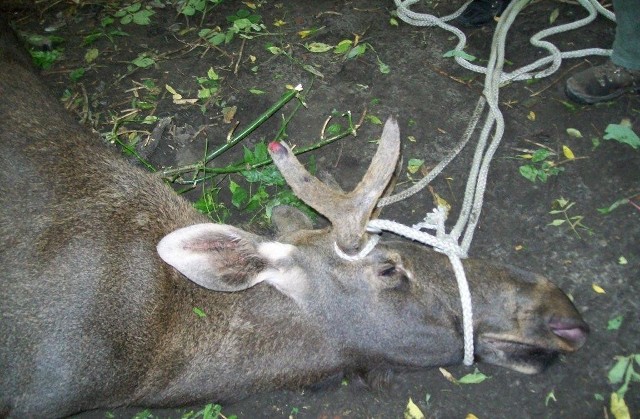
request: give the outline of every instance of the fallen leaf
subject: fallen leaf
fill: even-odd
[[[562,147],[564,156],[568,159],[571,160],[575,159],[575,156],[571,149],[568,146],[564,145]]]
[[[453,375],[444,368],[440,367],[439,370],[444,377],[449,381],[452,383],[457,384],[458,384],[458,382]]]
[[[277,27],[281,27],[287,24],[286,23],[286,22],[280,19],[276,20],[273,24],[275,24],[273,25]]]
[[[410,174],[414,174],[417,173],[420,168],[424,163],[424,160],[418,159],[409,159],[407,169]]]
[[[581,138],[583,137],[580,131],[574,128],[567,128],[566,131],[568,135],[574,138]]]
[[[487,376],[476,368],[474,372],[469,374],[467,374],[459,379],[458,382],[462,384],[478,384],[484,381],[489,377]]]
[[[314,43],[305,44],[305,48],[309,51],[315,53],[321,53],[326,52],[334,48],[334,46],[319,42],[312,42]]]
[[[234,117],[237,110],[237,106],[233,106],[229,107],[225,107],[222,109],[223,117],[223,122],[228,124],[231,123]]]
[[[552,391],[548,393],[545,399],[545,406],[548,406],[549,402],[552,401],[557,402],[557,400],[555,396],[554,391]]]
[[[410,398],[408,402],[407,406],[404,412],[404,418],[407,419],[424,419],[425,415],[421,412],[420,408],[413,402],[411,398]]]
[[[627,259],[623,256],[620,256],[618,260],[618,264],[623,265],[629,264],[628,263]]]
[[[613,416],[617,419],[631,419],[630,412],[623,398],[618,396],[618,394],[614,392],[611,395],[610,409]]]
[[[594,283],[592,285],[593,290],[597,293],[601,294],[605,294],[606,293],[604,289],[598,285]]]
[[[531,120],[529,121],[534,121],[536,120],[536,116],[535,112],[531,111],[530,111],[527,116],[527,119]]]
[[[614,140],[623,143],[627,144],[637,150],[640,146],[640,137],[633,131],[631,127],[621,122],[621,124],[609,124],[605,130],[606,134],[602,137],[606,140]]]
[[[623,315],[619,315],[609,320],[607,326],[607,330],[617,330],[619,329],[621,325],[623,320]]]
[[[465,418],[466,419],[478,419],[478,417],[472,413],[468,413]]]

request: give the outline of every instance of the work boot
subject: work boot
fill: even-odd
[[[574,75],[567,80],[565,88],[565,92],[568,98],[575,102],[583,104],[592,104],[613,99],[621,95],[626,92],[640,90],[640,70],[632,70],[619,66],[608,60],[605,64],[587,69]]]
[[[511,0],[475,0],[469,4],[465,10],[456,20],[460,25],[468,27],[477,27],[482,26],[493,21],[493,18],[501,16]]]

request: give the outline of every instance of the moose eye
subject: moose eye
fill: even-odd
[[[385,265],[379,273],[379,275],[383,277],[387,277],[394,276],[398,271],[395,265]]]
[[[392,264],[391,262],[387,264],[383,265],[379,271],[380,278],[384,279],[385,283],[387,289],[399,291],[400,290],[408,290],[410,287],[410,281],[407,273],[401,265]]]

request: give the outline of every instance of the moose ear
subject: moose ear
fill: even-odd
[[[228,292],[244,290],[273,276],[275,272],[270,266],[270,260],[259,253],[258,248],[262,242],[259,237],[232,226],[209,223],[194,225],[176,230],[164,237],[157,246],[158,255],[167,263],[175,268],[193,282],[211,290]]]
[[[282,236],[301,230],[311,230],[313,227],[313,223],[306,214],[294,207],[286,205],[279,205],[273,208],[272,213],[271,220],[274,224],[279,235]]]

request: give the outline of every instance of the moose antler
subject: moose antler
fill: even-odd
[[[366,230],[366,225],[371,215],[379,198],[384,191],[395,170],[400,151],[400,143],[399,128],[396,120],[391,117],[386,121],[377,150],[364,177],[354,190],[348,193],[338,189],[330,187],[309,173],[297,159],[287,144],[274,142],[269,144],[269,152],[274,162],[296,195],[306,203],[324,216],[331,222],[338,246],[347,253],[355,253],[360,247],[361,242]]]

